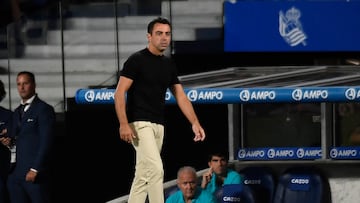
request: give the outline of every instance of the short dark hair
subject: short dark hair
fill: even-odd
[[[165,18],[162,17],[158,17],[156,18],[149,23],[147,28],[147,32],[150,34],[152,33],[154,26],[156,23],[165,24],[169,25],[171,30],[171,26],[170,21]]]
[[[219,151],[217,151],[209,153],[208,158],[208,162],[212,162],[211,161],[213,157],[214,156],[216,156],[221,157],[226,159],[224,160],[228,161],[229,158],[227,153]]]
[[[0,81],[0,102],[5,98],[6,94],[6,92],[4,84],[1,79]]]
[[[24,75],[28,75],[31,81],[31,82],[35,83],[35,76],[32,72],[26,71],[22,71],[18,73],[17,76]]]

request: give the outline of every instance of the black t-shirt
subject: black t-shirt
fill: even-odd
[[[168,88],[173,85],[180,83],[177,74],[176,66],[170,58],[165,56],[158,56],[154,55],[146,48],[131,55],[125,63],[120,75],[133,80],[133,82],[127,93],[127,116],[129,122],[138,121],[148,121],[160,124],[164,124],[165,95]]]

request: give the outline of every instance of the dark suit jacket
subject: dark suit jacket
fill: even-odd
[[[6,183],[9,172],[10,166],[10,155],[11,155],[10,151],[7,147],[0,143],[0,202],[8,202],[7,197]],[[4,129],[8,129],[8,135],[10,135],[10,131],[12,120],[12,111],[4,108],[0,106],[0,132]]]
[[[10,152],[8,148],[0,143],[0,176],[2,177],[6,177],[8,173],[10,165]],[[0,132],[4,129],[8,129],[9,135],[10,133],[10,129],[12,118],[12,111],[4,108],[2,107],[0,107]]]
[[[13,172],[14,175],[25,180],[26,173],[32,168],[38,171],[37,179],[45,175],[46,175],[51,159],[51,155],[53,146],[54,138],[55,115],[54,108],[40,99],[36,96],[29,108],[25,113],[21,121],[20,120],[20,116],[19,107],[14,110],[13,123],[12,136],[16,136],[16,166]]]

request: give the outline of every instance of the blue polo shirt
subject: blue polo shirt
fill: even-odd
[[[227,176],[224,181],[223,185],[230,184],[242,184],[243,180],[240,174],[237,172],[231,169],[228,169],[227,172]],[[212,174],[212,178],[210,181],[207,185],[205,189],[207,191],[213,194],[221,188],[221,185],[220,187],[216,185],[216,174],[214,173]]]

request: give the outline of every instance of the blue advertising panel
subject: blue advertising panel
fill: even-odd
[[[224,2],[224,52],[290,52],[294,51],[299,52],[308,52],[356,51],[360,51],[360,1],[255,1]]]
[[[356,159],[360,159],[360,147],[352,146],[350,147],[332,147],[330,150],[329,155],[331,159],[347,160]]]
[[[276,147],[274,148],[240,148],[237,155],[238,160],[308,160],[321,159],[322,155],[322,151],[320,147]]]
[[[276,147],[272,148],[239,148],[237,155],[237,160],[310,160],[321,159],[323,155],[322,156],[322,151],[321,147]],[[356,160],[360,159],[360,147],[354,146],[349,147],[331,147],[329,151],[329,158],[336,160]]]
[[[313,87],[275,88],[203,88],[193,89],[185,88],[185,93],[191,102],[201,104],[212,104],[249,103],[273,103],[286,102],[290,103],[325,102],[360,102],[360,86],[340,86],[338,87]],[[114,104],[114,95],[115,89],[80,89],[76,92],[75,99],[76,103],[81,104]],[[167,90],[165,97],[166,104],[176,104],[174,96]]]

